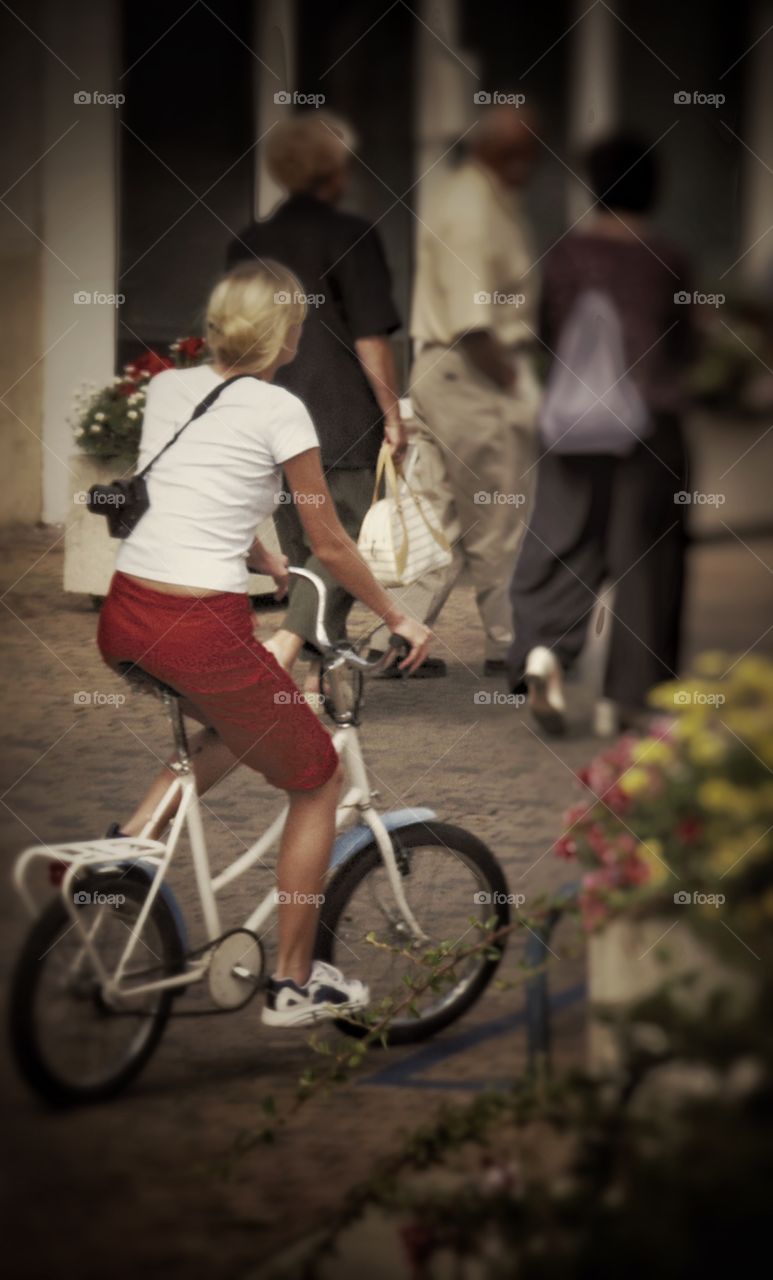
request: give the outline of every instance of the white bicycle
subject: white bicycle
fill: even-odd
[[[172,689],[133,667],[131,679],[160,695],[172,722],[177,759],[175,777],[147,827],[150,831],[176,793],[180,802],[165,839],[111,838],[28,848],[16,861],[14,881],[25,903],[36,918],[17,963],[10,1001],[11,1037],[16,1061],[26,1081],[48,1101],[62,1105],[102,1100],[117,1094],[136,1077],[159,1043],[176,999],[197,983],[207,983],[212,1013],[243,1008],[263,984],[264,954],[261,940],[276,912],[277,894],[271,890],[238,928],[222,929],[217,896],[277,848],[286,816],[286,807],[253,845],[215,877],[211,871],[179,697]],[[404,978],[416,974],[411,952],[458,941],[479,927],[503,928],[509,920],[507,884],[492,852],[470,832],[439,822],[430,808],[405,808],[378,814],[357,735],[364,676],[380,670],[386,659],[369,662],[351,647],[330,644],[324,626],[325,584],[306,570],[292,569],[313,583],[319,594],[316,643],[321,653],[324,708],[336,727],[333,738],[347,779],[337,814],[337,830],[319,923],[315,956],[333,963],[356,959],[358,976],[368,983],[374,1004],[406,989]],[[502,942],[460,960],[449,986],[425,990],[391,1021],[385,1040],[393,1045],[422,1041],[459,1017],[482,994],[500,962]],[[185,831],[206,933],[205,944],[190,949],[183,913],[167,878]],[[59,892],[41,908],[33,891],[30,869],[43,858]],[[367,1016],[360,1022],[342,1019],[336,1024],[349,1035],[364,1036],[368,1029]]]

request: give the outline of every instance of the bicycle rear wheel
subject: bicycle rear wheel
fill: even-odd
[[[392,834],[407,902],[430,941],[416,945],[398,909],[381,856],[373,841],[334,876],[322,906],[316,952],[318,958],[350,968],[371,988],[371,1007],[367,1018],[361,1022],[339,1019],[337,1025],[349,1035],[362,1038],[379,1018],[379,1005],[385,1001],[395,1010],[386,1032],[387,1045],[421,1042],[458,1018],[476,1001],[491,980],[501,960],[505,940],[499,940],[461,959],[452,969],[442,957],[434,968],[444,970],[439,979],[427,986],[433,970],[420,959],[428,951],[448,945],[462,951],[481,943],[488,933],[505,927],[509,921],[508,892],[504,874],[490,850],[471,833],[447,824],[431,822],[412,825]],[[412,998],[417,985],[427,987]]]
[[[112,1006],[104,997],[102,987],[65,903],[58,896],[35,922],[20,955],[12,982],[10,1005],[10,1037],[15,1060],[26,1082],[47,1101],[59,1106],[100,1101],[116,1095],[135,1078],[157,1046],[169,1016],[173,998],[171,991],[149,992]],[[75,896],[81,923],[92,936],[106,970],[111,973],[122,954],[148,893],[148,880],[143,873],[132,869],[125,873],[92,874],[78,879]],[[153,980],[181,971],[185,959],[175,919],[162,896],[157,896],[125,976]]]

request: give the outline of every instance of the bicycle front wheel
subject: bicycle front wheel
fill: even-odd
[[[57,896],[36,921],[21,952],[12,983],[10,1006],[10,1031],[13,1054],[23,1077],[45,1100],[58,1106],[100,1101],[112,1097],[128,1085],[146,1063],[158,1043],[168,1019],[173,997],[169,990],[143,993],[126,1000],[109,1002],[65,903]],[[107,973],[113,972],[134,929],[149,888],[146,876],[132,870],[79,878],[74,895],[81,926],[92,939]],[[180,971],[184,962],[181,941],[172,912],[160,894],[143,928],[126,975],[126,982],[152,981]]]
[[[373,841],[337,873],[327,891],[321,914],[316,953],[319,958],[352,969],[371,989],[371,1007],[364,1021],[337,1020],[341,1030],[360,1038],[388,1016],[384,1042],[393,1045],[421,1042],[458,1018],[477,1000],[495,974],[504,948],[504,938],[480,947],[486,937],[509,923],[508,891],[504,873],[488,847],[470,833],[447,823],[418,823],[391,833],[407,903],[430,941],[416,944],[399,910],[379,850]]]

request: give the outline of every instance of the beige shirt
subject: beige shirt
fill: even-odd
[[[422,342],[452,346],[463,332],[487,329],[509,347],[535,338],[539,281],[537,269],[526,272],[535,260],[519,194],[503,185],[491,171],[473,160],[462,165],[440,184],[418,233],[417,262],[411,325],[412,337]]]

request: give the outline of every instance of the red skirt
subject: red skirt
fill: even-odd
[[[330,736],[305,701],[291,677],[253,634],[253,615],[247,594],[225,592],[203,598],[170,595],[147,588],[116,571],[100,615],[97,642],[103,658],[111,667],[130,661],[170,686],[186,699],[192,715],[216,732],[238,761],[264,775],[270,784],[287,791],[314,789],[327,782],[339,762]]]

